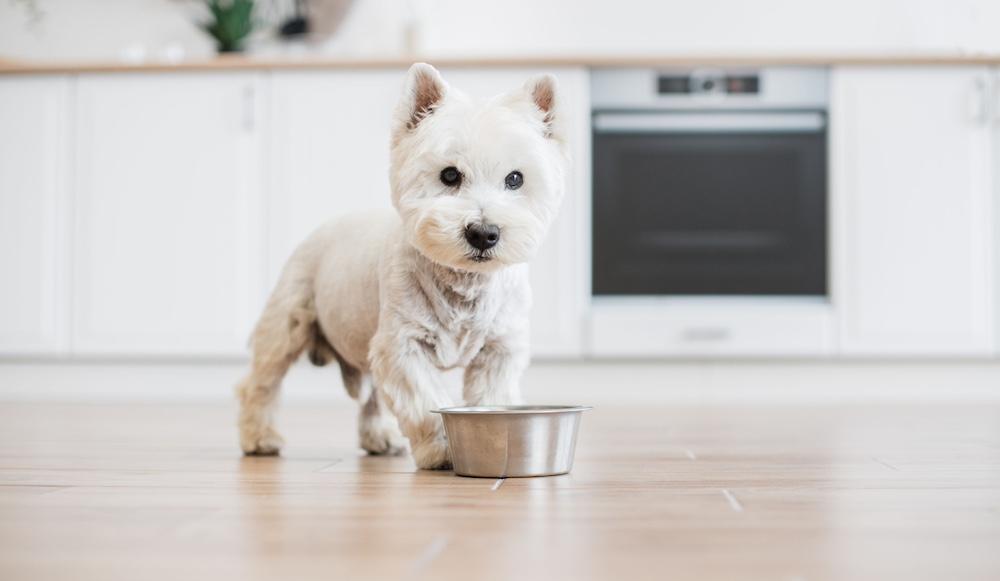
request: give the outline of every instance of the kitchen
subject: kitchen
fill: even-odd
[[[248,362],[247,339],[288,257],[303,237],[328,219],[371,208],[387,208],[390,118],[408,65],[421,59],[433,63],[449,83],[479,97],[495,96],[542,72],[557,76],[572,160],[562,209],[532,265],[531,364],[522,385],[531,402],[584,403],[611,409],[603,426],[619,423],[623,406],[689,409],[712,425],[721,409],[821,409],[819,424],[849,421],[828,411],[849,403],[873,415],[880,405],[984,406],[970,417],[966,435],[984,442],[980,456],[968,447],[927,444],[939,455],[955,454],[952,470],[981,475],[956,487],[995,481],[995,459],[989,460],[1000,375],[1000,258],[995,251],[1000,234],[1000,46],[988,23],[1000,21],[1000,10],[986,2],[890,2],[871,12],[865,3],[711,3],[611,10],[601,2],[579,6],[579,28],[539,24],[527,1],[503,9],[455,2],[358,3],[324,47],[263,39],[247,54],[215,57],[199,31],[185,28],[191,6],[150,0],[143,10],[108,1],[120,20],[162,31],[137,41],[107,26],[103,40],[74,45],[81,7],[37,3],[48,15],[33,26],[20,6],[4,7],[0,61],[0,262],[6,283],[0,309],[0,403],[5,416],[46,417],[48,404],[203,406],[226,419],[233,386]],[[324,423],[309,414],[309,407],[347,408],[338,373],[300,363],[287,378],[288,413],[307,416],[306,442]],[[996,539],[997,526],[969,517],[983,535],[954,551],[972,559],[967,577],[990,577],[997,563],[974,549]],[[703,435],[706,448],[738,461],[740,446],[726,447],[700,423],[666,413],[677,431]],[[838,569],[830,556],[798,564],[818,578],[872,576],[875,569]],[[928,434],[962,423],[963,411],[944,414],[943,425],[903,423]],[[933,464],[898,442],[903,472]],[[821,436],[876,450],[878,443],[832,429]],[[568,19],[569,2],[544,2],[543,15]],[[748,516],[753,511],[734,484],[725,489]],[[903,575],[899,560],[886,558],[884,579]],[[710,579],[713,571],[687,563],[678,571]],[[227,444],[228,425],[205,428]],[[684,442],[670,440],[669,447],[705,456]],[[841,557],[857,567],[864,550]],[[586,478],[585,446],[576,469]],[[32,480],[32,473],[14,473],[9,481]],[[314,440],[311,454],[330,454]],[[734,425],[754,422],[736,412]],[[667,20],[672,34],[655,34]],[[707,18],[724,7],[726,19]]]

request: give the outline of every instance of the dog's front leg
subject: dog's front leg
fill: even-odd
[[[509,405],[522,403],[520,388],[520,379],[529,362],[529,352],[526,338],[518,336],[510,336],[500,339],[490,339],[467,367],[465,371],[463,395],[466,405]]]
[[[372,363],[372,375],[375,382],[399,423],[401,429],[410,442],[411,451],[418,467],[424,469],[446,469],[452,466],[441,418],[429,411],[452,405],[446,389],[442,372],[438,369],[428,352],[427,346],[412,338],[377,337],[373,340]]]

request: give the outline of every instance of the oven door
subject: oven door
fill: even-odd
[[[593,295],[825,295],[827,291],[827,232],[826,115],[819,111],[737,111],[681,112],[599,112],[594,115],[593,158]]]

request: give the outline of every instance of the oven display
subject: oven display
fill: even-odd
[[[741,94],[754,95],[760,93],[760,80],[758,75],[751,74],[749,75],[659,75],[657,82],[658,93],[662,95],[683,95],[697,93],[712,94],[719,93],[736,95]]]

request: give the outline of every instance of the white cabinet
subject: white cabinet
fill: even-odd
[[[899,68],[847,68],[834,70],[831,121],[835,307],[838,314],[842,353],[850,355],[984,355],[992,352],[994,296],[992,274],[991,136],[982,113],[988,73],[985,67]]]
[[[276,281],[283,263],[297,244],[317,226],[335,216],[368,208],[391,207],[388,180],[390,120],[405,77],[405,69],[385,70],[321,72],[277,72],[272,74],[272,115],[274,134],[270,155],[273,164],[268,196],[268,278],[270,286]],[[582,273],[587,251],[581,233],[583,201],[589,194],[589,92],[586,73],[583,69],[554,70],[559,79],[571,127],[574,162],[562,211],[532,267],[534,306],[532,322],[533,348],[537,356],[572,356],[580,353],[581,308],[587,289]],[[528,77],[544,71],[528,69],[474,69],[460,68],[441,71],[447,82],[477,97],[489,97],[521,86]]]
[[[268,279],[270,288],[276,282],[283,264],[297,245],[316,227],[334,217],[365,209],[391,207],[388,178],[390,119],[404,79],[405,70],[371,70],[367,71],[306,72],[276,72],[272,74],[272,145],[269,151],[272,166],[268,199]]]
[[[5,76],[0,83],[0,355],[46,354],[207,356],[245,354],[247,334],[290,251],[316,226],[335,215],[389,204],[388,163],[389,121],[406,71],[402,68],[369,70],[116,74],[68,76]],[[782,314],[760,304],[749,317],[720,332],[731,311],[703,305],[682,305],[663,321],[649,320],[642,310],[614,309],[606,313],[673,329],[680,354],[757,355],[762,329],[787,340],[780,355],[917,356],[995,356],[1000,322],[999,252],[1000,122],[988,127],[988,94],[1000,95],[1000,76],[985,67],[838,67],[833,70],[830,153],[832,314],[810,304]],[[582,325],[589,300],[589,243],[590,153],[588,72],[583,68],[545,69],[559,76],[574,158],[563,209],[532,268],[535,305],[531,329],[536,356],[572,357],[582,354]],[[459,67],[442,71],[449,82],[479,97],[514,89],[544,69]],[[592,331],[610,354],[641,355],[642,333],[626,341],[597,316]],[[801,312],[809,319],[808,329],[789,318]]]
[[[108,353],[209,356],[244,352],[251,323],[258,313],[263,288],[261,214],[264,159],[261,154],[264,88],[256,74],[179,74],[87,75],[78,78],[76,151],[73,331],[74,351],[81,354]]]
[[[66,314],[67,281],[65,276],[67,240],[65,236],[69,214],[67,191],[68,165],[69,82],[66,78],[9,76],[0,79],[0,274],[0,352],[11,354],[54,353],[66,348]]]
[[[589,341],[589,354],[600,357],[623,357],[703,358],[726,357],[751,358],[782,357],[821,357],[833,354],[831,307],[825,300],[802,297],[772,299],[768,297],[687,297],[625,299],[607,298],[595,299],[591,311]]]

